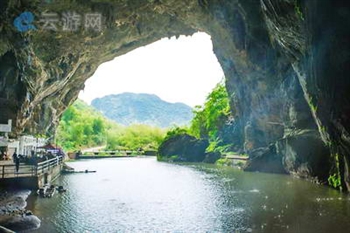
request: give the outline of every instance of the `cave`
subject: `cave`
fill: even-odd
[[[77,97],[85,82],[95,71],[99,65],[116,57],[165,37],[189,35],[199,31],[210,35],[213,42],[213,49],[224,72],[231,105],[238,127],[237,131],[242,140],[242,148],[251,157],[246,170],[287,173],[324,182],[346,191],[350,189],[349,161],[350,157],[350,89],[349,68],[350,2],[340,0],[235,0],[231,1],[215,0],[192,0],[186,1],[164,0],[151,0],[145,1],[127,0],[117,1],[69,0],[55,1],[8,0],[0,2],[0,123],[5,123],[10,119],[14,120],[12,138],[23,133],[38,134],[54,132],[62,113]],[[68,16],[76,20],[74,24],[69,24]],[[92,21],[87,21],[88,16],[98,16]]]

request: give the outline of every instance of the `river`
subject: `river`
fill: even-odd
[[[198,164],[180,165],[157,162],[155,158],[120,158],[114,159],[87,160],[67,163],[78,170],[97,170],[97,173],[84,173],[63,175],[55,183],[68,188],[68,192],[61,194],[57,194],[51,199],[40,198],[33,195],[29,199],[28,208],[42,220],[41,228],[30,232],[50,233],[59,232],[85,233],[90,232],[178,232],[258,232],[277,233],[290,232],[294,233],[311,232],[345,232],[350,229],[350,197],[329,188],[298,179],[283,175],[244,172],[231,168],[220,167]]]

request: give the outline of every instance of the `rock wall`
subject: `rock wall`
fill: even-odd
[[[136,48],[166,37],[192,34],[197,31],[204,31],[212,36],[214,51],[225,73],[227,89],[231,97],[231,104],[237,125],[235,134],[241,135],[242,146],[251,158],[246,169],[290,173],[305,177],[315,178],[322,182],[330,177],[333,185],[338,187],[336,180],[341,181],[342,188],[350,190],[349,161],[350,157],[350,107],[349,100],[350,80],[347,76],[349,72],[349,2],[340,0],[233,0],[229,1],[217,0],[159,0],[137,1],[128,0],[80,1],[74,0],[50,1],[10,0],[0,2],[0,122],[7,122],[8,118],[14,119],[15,134],[26,132],[34,133],[53,132],[64,109],[77,98],[79,91],[84,88],[84,83],[94,72],[99,64],[124,54]],[[59,24],[57,30],[44,30],[45,22],[39,20],[45,13],[54,12],[60,15],[68,11],[83,14],[95,12],[101,13],[103,21],[103,30],[88,30],[81,26],[77,31],[64,31]],[[14,27],[13,21],[25,11],[33,13],[36,18],[33,25],[38,29],[20,32]]]

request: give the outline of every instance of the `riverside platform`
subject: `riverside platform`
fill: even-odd
[[[38,163],[35,165],[28,165],[21,162],[17,173],[15,164],[11,161],[0,161],[0,186],[5,187],[21,188],[32,189],[37,189],[47,183],[50,183],[60,176],[63,166],[63,156],[57,156],[57,157]]]

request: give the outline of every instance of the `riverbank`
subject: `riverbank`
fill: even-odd
[[[10,230],[17,232],[33,229],[36,229],[40,227],[41,222],[39,218],[33,215],[31,211],[25,209],[27,205],[26,201],[29,196],[31,192],[30,190],[16,190],[0,189],[0,226],[4,227]],[[0,228],[0,232],[6,232],[6,230]]]

